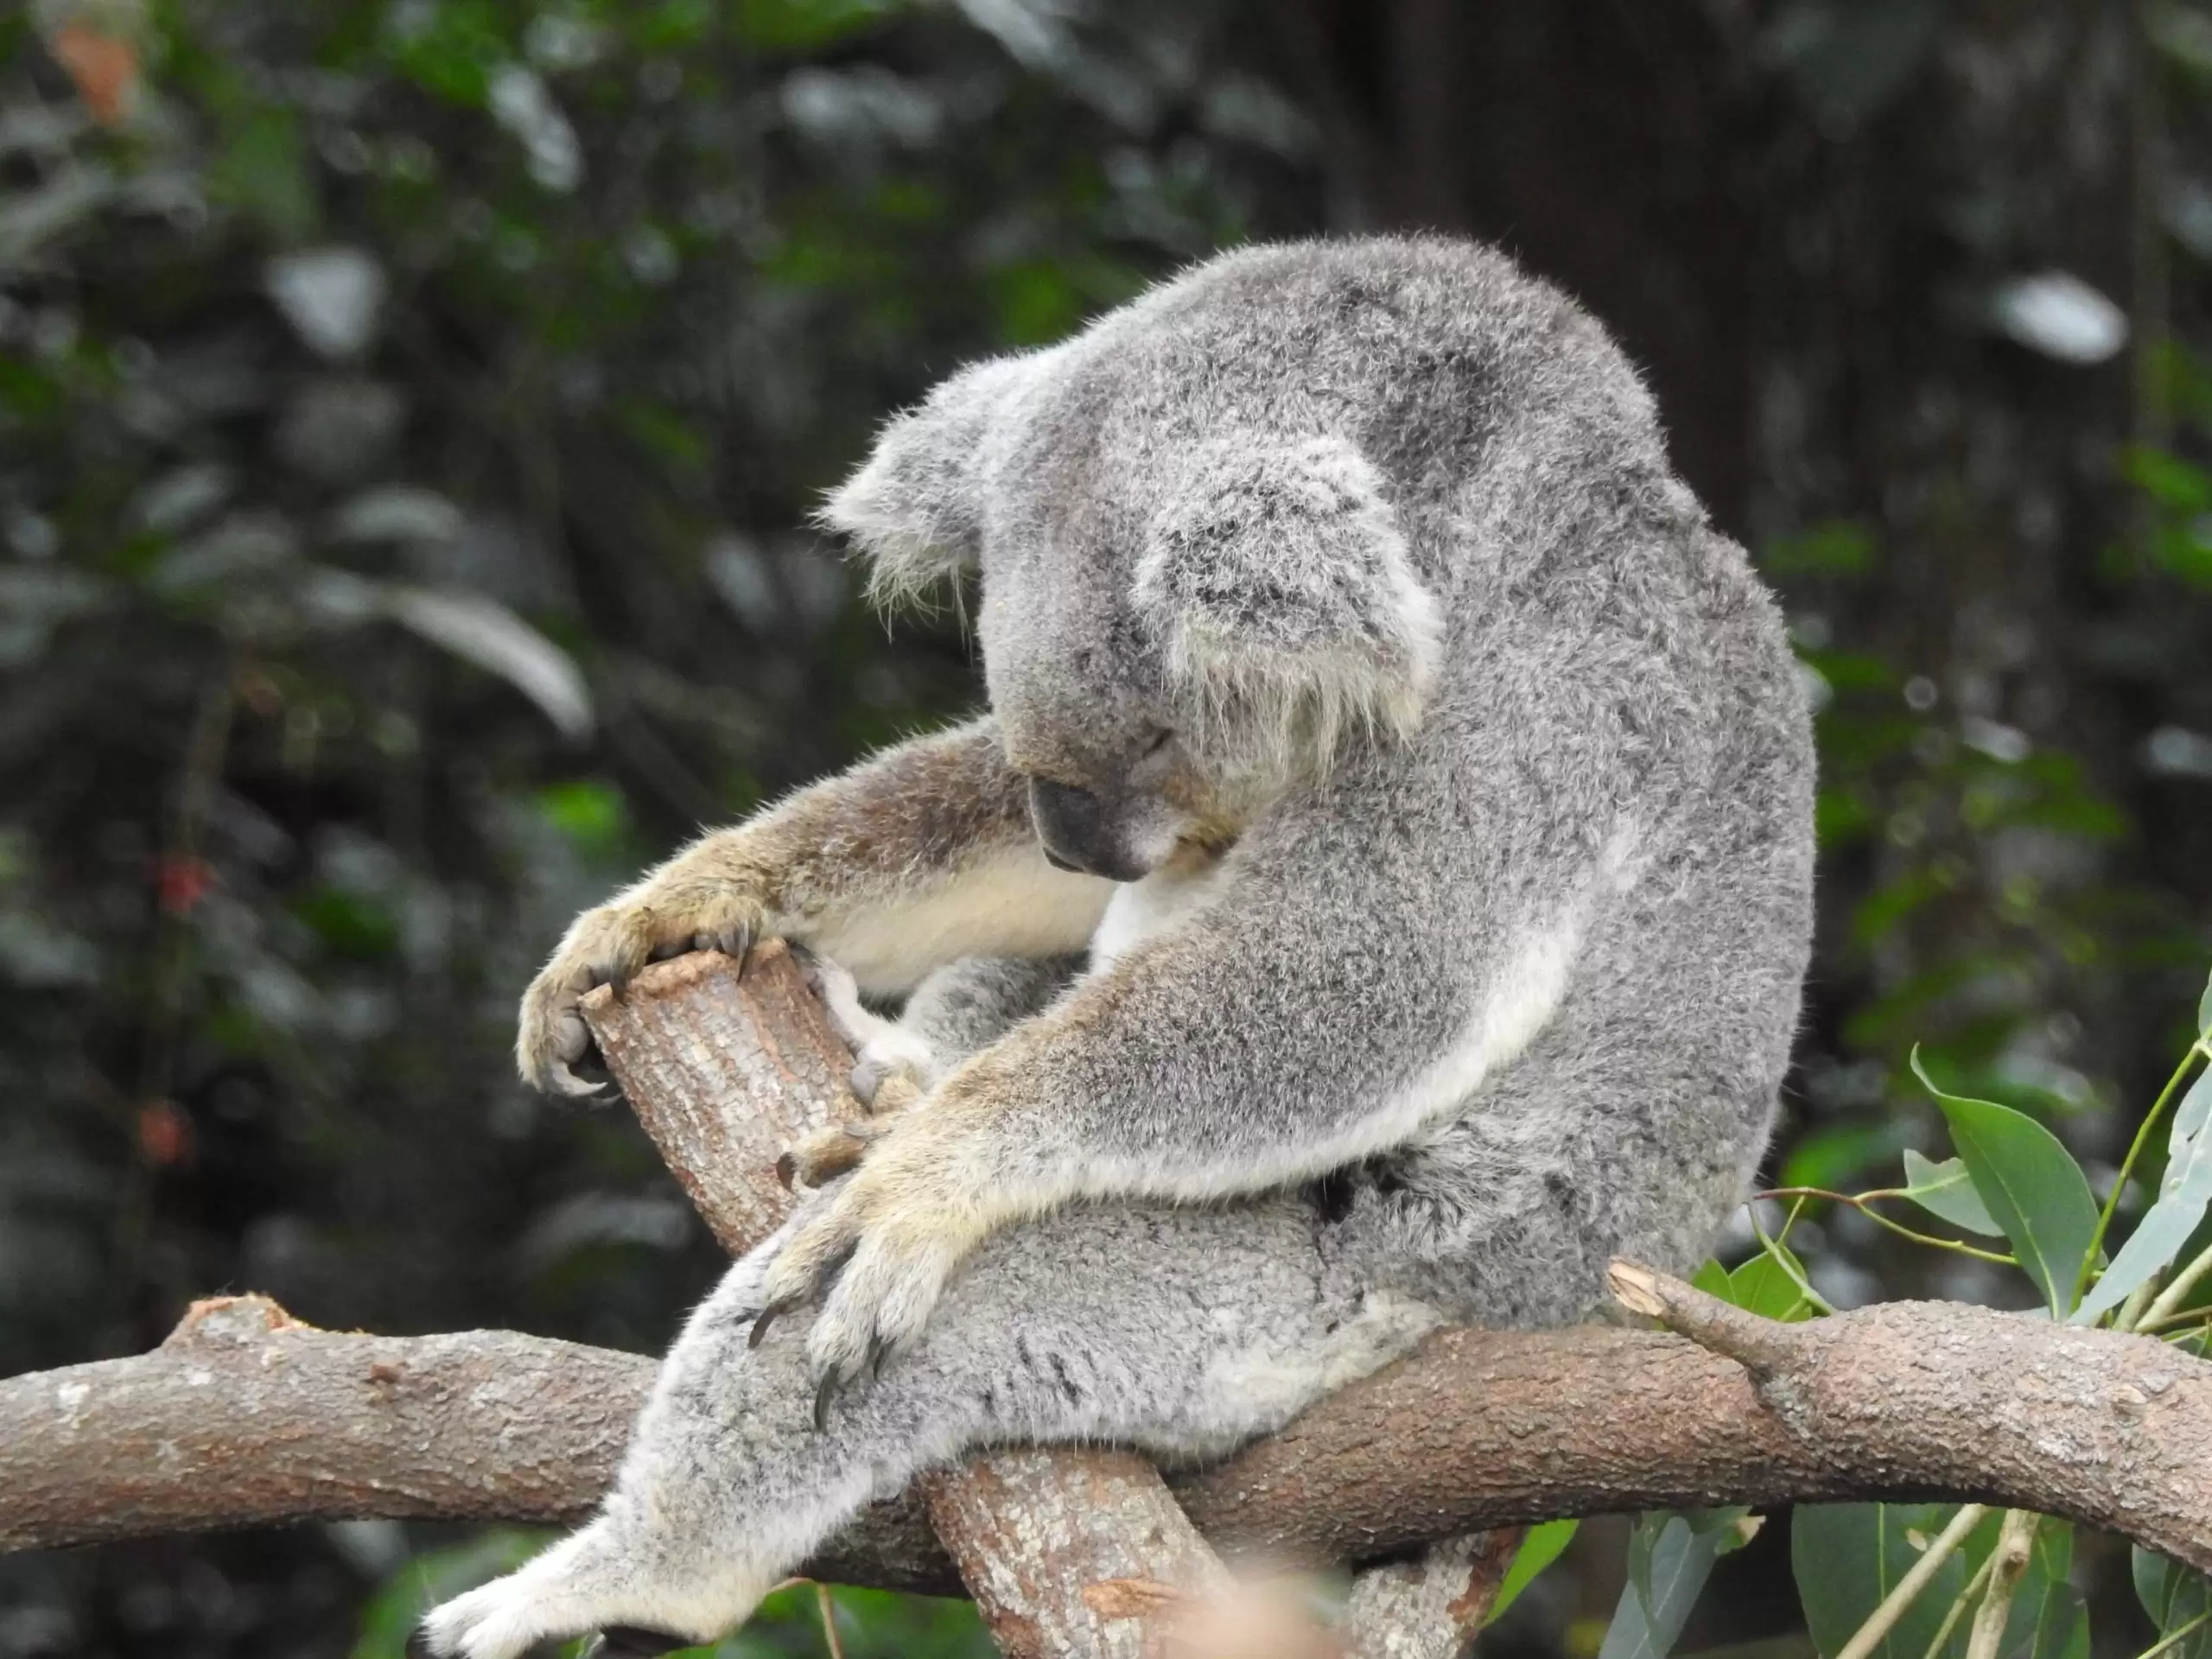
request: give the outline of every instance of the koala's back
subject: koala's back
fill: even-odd
[[[1185,510],[1192,453],[1320,440],[1349,443],[1374,471],[1413,575],[1440,603],[1445,639],[1417,729],[1403,741],[1366,745],[1293,809],[1310,828],[1267,853],[1267,879],[1302,896],[1315,939],[1357,946],[1374,930],[1376,883],[1419,887],[1420,905],[1385,904],[1402,937],[1366,956],[1409,981],[1443,982],[1499,934],[1515,938],[1496,1003],[1447,1042],[1484,1046],[1485,1017],[1516,1020],[1516,976],[1529,978],[1527,1041],[1508,1063],[1458,1071],[1458,1048],[1425,1057],[1414,1086],[1453,1102],[1336,1186],[1327,1248],[1457,1318],[1519,1325],[1573,1319],[1602,1299],[1604,1262],[1618,1252],[1687,1270],[1739,1199],[1764,1152],[1794,1032],[1811,926],[1813,760],[1810,721],[1780,613],[1739,548],[1716,530],[1669,465],[1656,408],[1624,353],[1578,304],[1492,249],[1442,238],[1390,237],[1259,247],[1211,260],[1022,365],[982,446],[990,561],[1051,563],[1054,598],[1078,586],[1109,597],[1057,610],[1084,620],[1062,655],[1127,651],[1116,604],[1148,528]],[[1273,1028],[1393,1018],[1389,986],[1333,1004],[1253,1007],[1254,1043]],[[1516,873],[1594,868],[1604,891],[1586,904]],[[1535,982],[1559,962],[1565,986],[1554,1007]]]
[[[1230,255],[1155,292],[1077,341],[1059,386],[1062,452],[1114,456],[1070,487],[1147,475],[1133,461],[1230,423],[1344,435],[1382,473],[1416,570],[1446,600],[1448,634],[1442,672],[1421,731],[1405,753],[1364,756],[1329,793],[1332,811],[1389,817],[1414,839],[1466,834],[1450,805],[1470,788],[1514,799],[1511,836],[1529,852],[1612,825],[1618,890],[1590,913],[1563,1000],[1512,1064],[1481,1080],[1461,1104],[1342,1183],[1325,1248],[1461,1319],[1534,1325],[1576,1318],[1601,1299],[1605,1262],[1623,1252],[1685,1272],[1704,1254],[1762,1158],[1795,1029],[1811,929],[1813,754],[1809,719],[1781,613],[1739,547],[1717,531],[1669,465],[1655,408],[1624,354],[1578,305],[1491,250],[1439,238],[1299,244]],[[1626,734],[1606,765],[1580,767],[1572,751],[1584,712]],[[1548,720],[1560,741],[1532,766],[1500,734]],[[1283,870],[1328,906],[1334,872],[1319,863]],[[1452,928],[1453,893],[1433,894],[1438,950]],[[1522,648],[1541,627],[1553,654]]]
[[[1530,502],[1566,503],[1633,474],[1643,488],[1671,485],[1656,410],[1628,359],[1581,307],[1494,249],[1455,239],[1408,236],[1277,244],[1230,253],[1155,289],[1052,351],[1018,421],[1021,473],[1059,469],[1072,491],[1090,492],[1103,472],[1141,478],[1145,456],[1170,457],[1179,446],[1224,426],[1330,432],[1350,439],[1387,478],[1426,577],[1448,579],[1454,550],[1436,516],[1516,517],[1525,544]]]

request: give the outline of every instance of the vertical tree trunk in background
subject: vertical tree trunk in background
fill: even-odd
[[[1332,218],[1344,228],[1455,230],[1498,243],[1574,295],[1613,330],[1649,378],[1667,419],[1676,461],[1725,527],[1742,535],[1751,485],[1751,333],[1747,327],[1758,223],[1735,188],[1758,113],[1736,42],[1700,6],[1579,3],[1531,6],[1516,0],[1290,0],[1282,10],[1297,92],[1320,117],[1332,169]]]

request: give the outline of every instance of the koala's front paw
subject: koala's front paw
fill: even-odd
[[[695,881],[660,887],[658,883],[581,915],[526,992],[520,1007],[516,1053],[523,1079],[543,1091],[581,1098],[598,1095],[603,1086],[577,1077],[573,1069],[593,1053],[593,1039],[575,1006],[583,995],[605,983],[620,991],[647,962],[695,950],[715,949],[741,960],[764,927],[764,906],[735,883]]]
[[[807,1345],[817,1386],[815,1423],[821,1428],[835,1394],[919,1335],[955,1268],[991,1230],[984,1206],[955,1183],[949,1135],[931,1111],[901,1118],[884,1133],[841,1191],[828,1196],[818,1213],[798,1225],[767,1270],[763,1287],[766,1300],[754,1324],[751,1340],[757,1344],[774,1319],[792,1309],[820,1300]]]

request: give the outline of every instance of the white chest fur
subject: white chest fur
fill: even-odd
[[[1219,861],[1210,861],[1190,867],[1178,863],[1116,888],[1090,943],[1090,971],[1098,972],[1141,941],[1174,931],[1204,909],[1218,894],[1220,871]]]

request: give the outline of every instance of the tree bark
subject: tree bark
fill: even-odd
[[[2158,1342],[1957,1304],[1891,1302],[1796,1325],[1771,1325],[1653,1274],[1666,1312],[1713,1348],[1669,1332],[1590,1327],[1545,1333],[1440,1332],[1407,1359],[1321,1402],[1279,1434],[1171,1486],[1197,1529],[1223,1552],[1294,1564],[1373,1561],[1442,1537],[1561,1516],[1722,1504],[1948,1498],[2034,1510],[2114,1531],[2200,1570],[2212,1570],[2212,1366]],[[50,1548],[180,1531],[357,1516],[558,1522],[582,1515],[605,1490],[654,1369],[650,1360],[499,1332],[400,1338],[321,1332],[294,1322],[262,1298],[200,1303],[160,1351],[0,1382],[0,1549]],[[841,1582],[950,1592],[958,1583],[915,1494],[869,1510],[808,1572]]]
[[[750,1249],[779,1224],[794,1201],[777,1173],[780,1154],[809,1132],[867,1116],[846,1085],[852,1060],[785,945],[773,940],[753,950],[742,967],[720,953],[701,952],[649,969],[620,1000],[603,989],[585,999],[582,1011],[616,1081],[718,1240],[734,1255]],[[1083,1596],[1084,1588],[1109,1580],[1149,1580],[1191,1595],[1227,1590],[1230,1578],[1148,1462],[1128,1452],[1021,1449],[997,1452],[918,1483],[931,1525],[1008,1659],[1076,1653],[1138,1659],[1150,1636],[1143,1617],[1112,1617]]]

